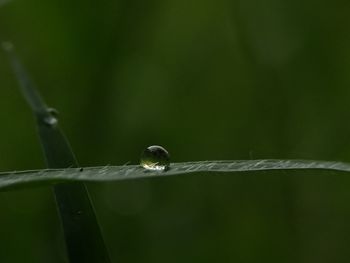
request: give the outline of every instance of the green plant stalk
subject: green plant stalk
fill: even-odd
[[[326,161],[308,160],[288,160],[266,159],[264,160],[236,160],[203,161],[176,163],[172,163],[167,171],[150,171],[143,168],[139,165],[107,166],[90,167],[82,168],[50,169],[2,172],[0,174],[0,190],[20,189],[26,187],[33,187],[39,185],[52,185],[67,182],[105,182],[125,180],[144,179],[148,179],[156,177],[164,177],[195,174],[203,174],[207,175],[212,174],[216,176],[222,176],[219,174],[228,174],[231,176],[236,176],[243,173],[253,172],[274,171],[293,171],[302,170],[306,172],[317,171],[323,174],[332,172],[332,174],[341,175],[348,175],[350,172],[350,163]],[[281,173],[281,175],[286,175],[286,173]],[[263,175],[267,173],[259,173]]]
[[[94,210],[86,186],[80,182],[74,183],[67,183],[54,186],[54,193],[63,228],[68,258],[71,263],[110,263],[109,257]],[[47,107],[34,87],[19,60],[16,56],[10,43],[6,43],[2,45],[9,56],[12,67],[19,82],[22,93],[32,109],[37,121],[38,132],[43,149],[47,166],[49,168],[57,168],[78,167],[77,161],[68,142],[58,127],[58,121],[52,110]]]
[[[70,183],[55,185],[54,190],[55,197],[63,227],[67,250],[69,257],[71,263],[80,262],[89,263],[106,262],[110,262],[93,207],[85,183]],[[38,119],[39,134],[43,148],[45,153],[47,166],[50,168],[77,167],[77,162],[65,138],[57,127],[49,126],[42,121],[42,119]]]

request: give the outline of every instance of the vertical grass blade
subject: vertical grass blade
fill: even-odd
[[[63,228],[68,257],[71,263],[110,263],[109,257],[101,232],[86,186],[83,183],[77,182],[76,183],[62,184],[54,186],[54,193]],[[11,43],[3,43],[3,47],[8,56],[24,97],[30,106],[36,118],[39,135],[48,168],[59,168],[78,167],[77,161],[68,142],[59,128],[57,119],[53,110],[47,107],[29,78],[25,70],[16,55],[14,51]]]

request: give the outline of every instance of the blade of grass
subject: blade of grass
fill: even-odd
[[[77,183],[62,184],[54,186],[54,192],[63,228],[69,260],[72,263],[76,263],[80,262],[87,263],[108,263],[110,261],[91,201],[87,190],[84,183]],[[36,118],[39,135],[48,168],[58,168],[77,167],[78,165],[75,157],[68,142],[58,127],[58,121],[53,110],[47,107],[29,78],[25,70],[14,52],[13,47],[11,43],[4,43],[3,48],[7,53],[16,76],[19,82],[22,93],[24,97],[30,106]]]
[[[313,171],[311,170],[327,171],[331,171],[339,173],[350,173],[350,164],[348,163],[325,161],[303,160],[235,160],[233,161],[205,161],[177,163],[172,163],[169,170],[165,171],[148,171],[138,165],[78,168],[56,169],[47,169],[30,171],[8,172],[4,172],[0,173],[0,190],[25,186],[53,184],[65,182],[100,182],[124,180],[153,178],[156,177],[165,177],[177,175],[183,175],[195,173],[228,173],[232,174],[244,172],[249,172],[270,171],[274,170],[279,171],[298,170]]]

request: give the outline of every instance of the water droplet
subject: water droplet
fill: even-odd
[[[54,108],[47,108],[47,112],[52,115],[52,116],[57,117],[59,114],[58,110],[57,110]]]
[[[56,109],[52,108],[47,108],[46,110],[47,112],[43,120],[46,125],[51,126],[56,126],[58,123],[58,119],[56,118],[58,115],[58,111]]]
[[[154,146],[150,146],[145,149],[142,154],[141,157],[140,165],[144,168],[148,170],[159,171],[164,171],[168,169],[170,164],[170,155],[163,147],[155,145]]]
[[[58,120],[53,116],[48,116],[44,118],[44,123],[48,125],[49,126],[56,126],[58,122]]]

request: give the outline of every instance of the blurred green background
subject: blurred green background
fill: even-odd
[[[21,58],[49,105],[59,109],[61,123],[82,166],[136,164],[143,148],[155,144],[163,145],[170,153],[173,161],[224,159],[295,158],[350,161],[350,105],[350,1],[321,1],[190,0],[103,0],[99,1],[57,0],[14,0],[0,7],[0,39],[13,41]],[[350,254],[350,179],[348,175],[325,172],[265,172],[214,176],[194,175],[110,183],[88,184],[113,262],[186,262],[319,262],[349,262]],[[0,262],[66,262],[63,242],[52,193],[48,186],[0,193]],[[44,164],[32,116],[17,88],[17,84],[4,54],[0,51],[0,171],[42,168]]]

